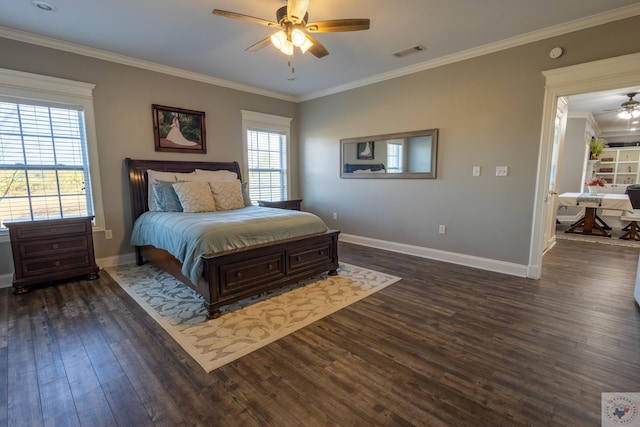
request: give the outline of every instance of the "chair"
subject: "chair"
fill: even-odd
[[[620,216],[621,221],[630,221],[630,224],[622,229],[628,231],[620,237],[620,239],[629,240],[635,240],[640,241],[640,227],[637,225],[640,220],[640,187],[628,186],[626,192],[629,197],[631,203],[634,210],[633,213],[624,213]]]
[[[629,191],[632,190],[640,189],[640,184],[632,184],[628,186],[627,185],[625,192],[625,194],[629,194]],[[636,197],[635,202],[634,204],[634,199],[633,198],[632,200],[630,196],[630,200],[634,209],[640,209],[640,200],[639,202]],[[632,224],[630,224],[621,229],[624,231],[628,231],[631,225]]]

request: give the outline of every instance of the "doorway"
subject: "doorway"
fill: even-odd
[[[544,239],[548,208],[547,201],[551,173],[556,116],[559,99],[564,96],[607,90],[640,84],[640,53],[581,64],[543,72],[546,79],[545,97],[543,111],[542,134],[539,155],[538,170],[534,210],[534,217],[528,269],[528,277],[536,279],[540,278],[541,272],[543,253],[546,243]]]

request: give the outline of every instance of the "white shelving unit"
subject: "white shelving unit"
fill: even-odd
[[[606,192],[613,193],[624,193],[627,186],[631,184],[640,183],[640,147],[624,147],[620,148],[608,148],[604,150],[600,156],[599,162],[595,168],[595,176],[605,179],[607,181]]]

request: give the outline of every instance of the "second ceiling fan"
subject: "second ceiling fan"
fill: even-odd
[[[369,29],[370,19],[337,19],[313,22],[309,23],[307,11],[309,0],[288,0],[287,5],[278,9],[276,13],[277,22],[238,13],[217,9],[211,11],[215,15],[255,23],[278,29],[279,31],[247,48],[246,51],[256,51],[271,44],[287,55],[292,55],[295,47],[299,47],[302,52],[308,51],[319,59],[329,54],[328,50],[309,33],[330,32],[344,32],[365,30]]]

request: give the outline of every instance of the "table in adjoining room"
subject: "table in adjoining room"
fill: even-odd
[[[597,214],[597,209],[620,211],[620,213],[625,212],[633,212],[633,207],[627,194],[602,194],[576,193],[563,193],[558,196],[559,203],[564,206],[579,206],[585,208],[584,216],[570,226],[566,233],[593,235],[605,237],[611,237],[611,234],[607,231],[612,229]]]

